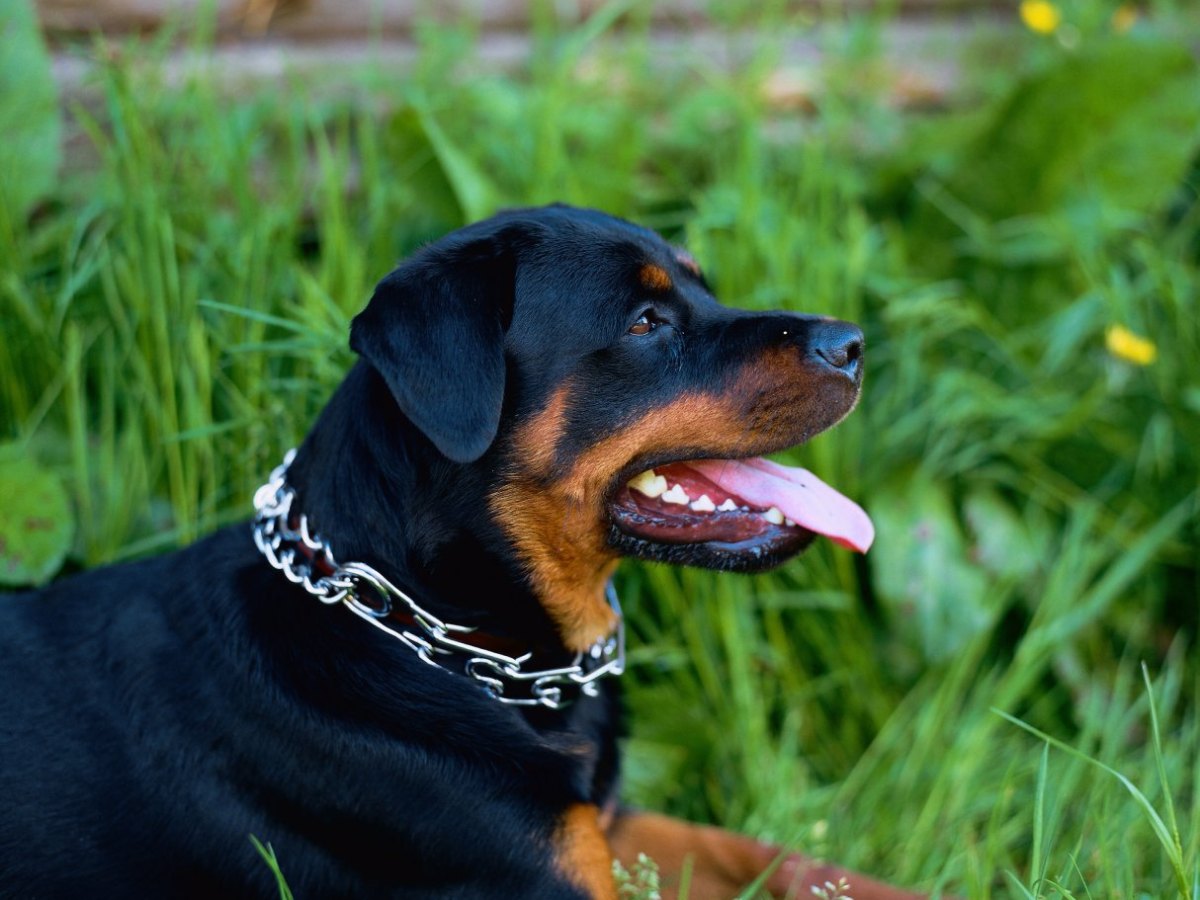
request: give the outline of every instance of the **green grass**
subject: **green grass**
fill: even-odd
[[[1197,650],[1200,456],[1200,220],[1195,67],[1180,41],[1196,21],[1162,3],[1127,36],[1080,12],[1076,48],[1017,30],[1003,42],[1005,67],[973,75],[961,88],[958,108],[938,114],[899,113],[854,74],[873,64],[873,23],[859,21],[829,40],[828,85],[815,117],[772,108],[759,88],[783,52],[771,38],[737,71],[653,55],[639,4],[634,10],[618,41],[605,30],[622,7],[573,29],[539,16],[533,58],[510,74],[479,72],[470,29],[428,29],[412,75],[399,79],[378,59],[328,79],[256,88],[233,96],[205,77],[168,85],[153,64],[162,47],[102,47],[90,101],[67,111],[90,161],[70,167],[30,206],[9,183],[0,212],[0,440],[62,478],[77,521],[67,571],[169,548],[248,513],[251,491],[304,431],[350,362],[346,326],[380,276],[420,243],[504,205],[566,200],[629,216],[689,245],[725,302],[754,308],[785,307],[860,320],[869,337],[867,389],[858,412],[792,456],[867,505],[881,532],[866,562],[824,545],[775,573],[754,579],[627,565],[619,582],[632,627],[628,799],[752,832],[895,880],[972,897],[1197,897],[1200,877],[1200,654]],[[1116,324],[1154,340],[1157,360],[1141,367],[1106,350],[1105,330]],[[766,34],[786,34],[790,20],[773,10]]]
[[[276,884],[281,900],[293,900],[293,895],[282,870],[274,850],[270,843],[264,845],[255,835],[250,835],[249,839],[252,845],[261,857],[276,879]]]

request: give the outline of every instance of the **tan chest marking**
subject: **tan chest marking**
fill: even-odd
[[[595,805],[579,803],[569,807],[563,817],[555,837],[555,865],[567,880],[584,891],[594,900],[617,900],[618,894],[612,870],[612,853],[599,820],[599,811]]]

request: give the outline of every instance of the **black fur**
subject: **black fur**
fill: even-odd
[[[168,556],[91,572],[0,602],[0,895],[7,897],[274,896],[274,878],[248,838],[271,842],[297,898],[349,896],[569,898],[581,896],[553,866],[553,833],[567,805],[608,802],[616,783],[616,685],[561,712],[503,707],[462,675],[434,669],[339,606],[324,606],[266,566],[242,523]],[[668,324],[644,340],[628,341],[627,329],[649,302],[632,277],[645,260],[671,265],[675,252],[653,233],[593,211],[554,207],[506,213],[437,241],[386,278],[352,328],[352,346],[362,355],[301,446],[289,475],[304,510],[341,559],[367,562],[446,618],[524,641],[549,659],[562,652],[555,629],[485,499],[510,466],[508,436],[569,378],[577,388],[558,455],[561,465],[634,415],[698,384],[715,387],[786,325],[802,353],[819,343],[823,323],[795,316],[743,314],[717,305],[698,276],[674,265],[678,290],[655,301]],[[829,388],[832,398],[809,423],[812,434],[834,422],[852,404],[858,385]],[[614,484],[648,460],[633,460]]]

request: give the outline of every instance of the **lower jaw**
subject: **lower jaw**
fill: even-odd
[[[652,561],[724,571],[749,573],[765,571],[777,566],[800,553],[810,545],[815,537],[813,532],[794,527],[773,529],[764,534],[734,542],[709,540],[687,543],[668,543],[655,541],[629,533],[614,522],[610,527],[609,545],[622,555]]]

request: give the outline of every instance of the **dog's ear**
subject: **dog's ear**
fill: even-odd
[[[421,251],[379,283],[369,304],[352,322],[350,346],[382,375],[402,412],[448,458],[461,464],[475,461],[486,452],[497,434],[505,386],[504,333],[511,321],[516,279],[516,250],[510,230],[481,230],[478,226],[455,233]]]

